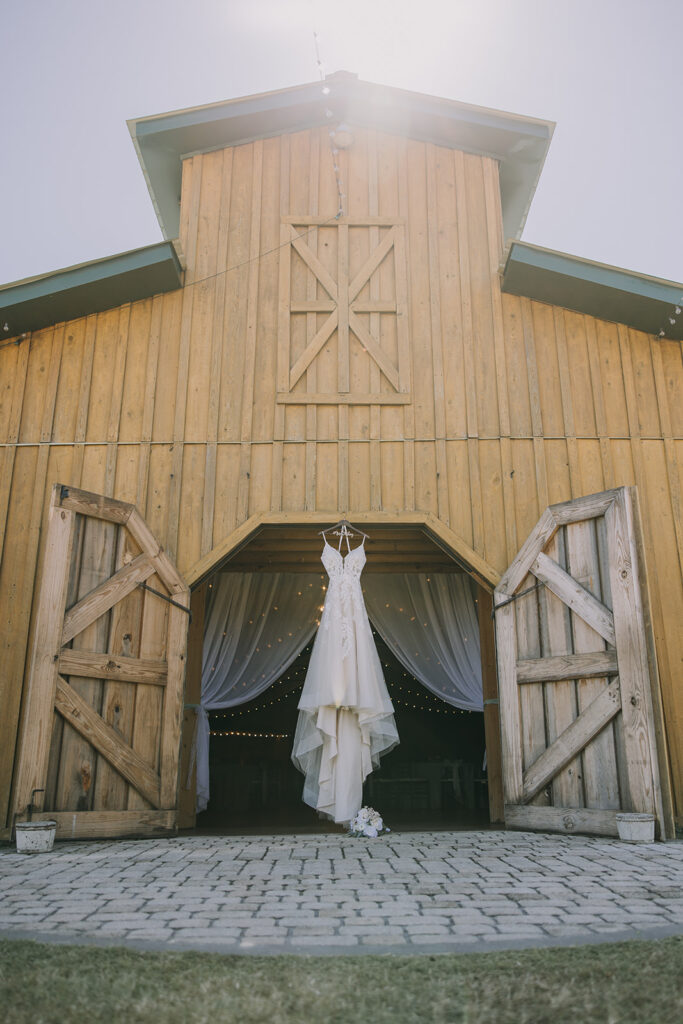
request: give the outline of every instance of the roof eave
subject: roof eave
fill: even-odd
[[[165,238],[177,237],[179,225],[179,203],[183,157],[338,121],[355,124],[492,157],[499,161],[505,238],[519,238],[540,175],[554,129],[554,123],[361,81],[356,76],[340,71],[325,80],[330,94],[324,95],[319,82],[129,121],[128,125]]]
[[[0,328],[5,337],[18,336],[54,324],[75,319],[182,287],[183,270],[178,253],[172,242],[165,241],[160,243],[8,284],[0,287]]]
[[[522,242],[516,241],[511,244],[502,271],[502,290],[507,293],[522,296],[628,326],[653,335],[679,340],[683,339],[683,317],[675,315],[675,308],[683,306],[683,284],[645,275]]]

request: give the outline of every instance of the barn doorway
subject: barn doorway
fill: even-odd
[[[366,780],[363,802],[377,808],[393,830],[480,828],[501,820],[497,706],[490,689],[495,682],[488,590],[470,580],[471,597],[479,608],[479,633],[486,700],[487,725],[484,712],[457,708],[423,685],[396,656],[373,626],[373,633],[394,709],[401,742]],[[212,833],[339,832],[342,827],[322,819],[301,800],[303,778],[290,761],[298,701],[310,657],[312,639],[281,675],[253,700],[210,712],[210,798],[207,808],[192,819],[192,794],[186,792],[181,825]],[[190,640],[188,688],[195,687],[187,702],[198,698],[197,669],[201,653],[197,617],[214,582],[222,573],[294,573],[326,579],[319,562],[321,542],[314,527],[268,525],[258,530],[211,573],[196,592],[194,638]],[[371,535],[365,573],[463,574],[463,581],[469,580],[464,566],[419,526],[366,526]],[[188,780],[192,770],[191,758],[186,765]]]

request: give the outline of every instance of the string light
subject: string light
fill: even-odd
[[[469,709],[454,708],[441,697],[421,688],[417,691],[393,678],[397,667],[393,662],[382,660],[386,681],[391,691],[391,698],[394,703],[403,707],[429,714],[452,715],[467,715],[476,713]],[[273,683],[268,689],[287,687],[286,693],[258,703],[224,711],[210,711],[212,719],[224,719],[232,720],[258,713],[278,704],[287,703],[287,699],[300,691],[303,684],[302,676],[306,676],[308,669],[308,658],[314,645],[310,642],[300,653],[294,664],[305,662],[300,668],[293,668]],[[210,730],[210,736],[226,737],[230,736],[279,739],[288,738],[290,734],[252,732],[240,730]],[[411,680],[419,685],[416,678],[404,670],[400,675],[403,680]],[[377,630],[372,628],[372,637],[379,638]],[[398,608],[399,612],[406,614],[405,608]],[[273,606],[273,611],[279,611],[278,606]],[[414,652],[414,657],[419,657],[419,652]],[[211,671],[215,671],[218,666],[213,666]],[[248,685],[244,680],[241,687]],[[427,655],[425,661],[432,661]],[[410,621],[415,621],[415,617],[411,616]],[[442,664],[437,658],[436,664]],[[326,590],[324,584],[321,589]],[[402,695],[398,697],[396,691]]]
[[[430,714],[437,713],[447,715],[460,715],[471,714],[471,711],[463,709],[457,709],[446,706],[442,708],[430,708],[423,705],[414,704],[409,701],[404,701],[396,697],[392,693],[391,698],[392,702],[403,706],[409,708]]]
[[[287,733],[283,734],[279,733],[264,733],[244,731],[238,731],[234,730],[226,731],[210,730],[210,736],[229,737],[252,738],[263,738],[280,740],[290,738],[291,734]]]
[[[218,718],[234,718],[258,712],[277,703],[282,703],[283,697],[278,697],[271,700],[240,711],[233,711],[221,713],[215,712],[211,712],[212,716]],[[281,685],[290,681],[291,676],[286,676],[273,685]],[[291,692],[294,693],[300,688],[300,685],[292,688]],[[295,675],[300,675],[303,670],[295,672]]]
[[[669,325],[674,326],[676,325],[678,316],[680,316],[682,309],[680,305],[677,302],[669,313],[667,318]],[[666,329],[662,326],[658,332],[658,336],[662,338],[666,337]],[[683,304],[683,295],[681,295],[678,301]]]
[[[425,688],[418,691],[404,685],[391,678],[387,678],[387,684],[391,691],[391,698],[394,703],[429,714],[456,715],[467,715],[475,713],[471,710],[454,708],[440,697],[429,692]],[[291,686],[284,696],[272,698],[249,707],[222,712],[211,712],[212,719],[233,719],[258,713],[276,704],[285,702],[288,697],[298,692],[302,685],[300,677],[306,674],[307,668],[303,667],[289,672],[274,683],[272,687]],[[305,657],[311,652],[310,644],[299,657]],[[394,667],[391,663],[383,662],[384,667],[390,670]],[[401,677],[416,680],[404,671]],[[428,701],[432,703],[431,707],[421,703],[414,703],[413,701],[423,702]],[[401,692],[401,697],[396,696],[396,691]],[[216,731],[215,735],[224,735]]]

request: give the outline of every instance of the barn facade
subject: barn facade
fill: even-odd
[[[162,244],[1,289],[0,304],[7,327],[0,351],[2,470],[0,477],[0,627],[2,631],[0,817],[5,837],[30,803],[66,837],[163,833],[192,822],[192,745],[199,691],[204,593],[216,571],[318,571],[317,529],[345,517],[370,533],[368,571],[463,572],[478,588],[491,817],[513,826],[615,834],[618,810],[653,812],[665,839],[683,814],[683,615],[681,487],[683,416],[680,324],[673,313],[683,288],[512,241],[519,237],[553,130],[548,123],[371,85],[342,73],[312,85],[137,121],[130,127],[167,240]]]

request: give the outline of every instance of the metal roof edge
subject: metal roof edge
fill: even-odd
[[[683,306],[683,284],[647,275],[519,241],[514,239],[510,244],[501,271],[503,292],[518,295],[626,325],[645,332],[672,339],[683,339],[683,320],[674,308]]]
[[[525,133],[545,138],[552,134],[556,122],[433,95],[361,80],[356,74],[340,71],[327,76],[322,84],[319,80],[267,92],[254,94],[137,118],[129,119],[127,123],[134,138],[168,132],[184,127],[235,117],[241,109],[249,112],[256,109],[275,109],[289,107],[297,94],[306,99],[316,99],[323,108],[334,102],[335,94],[323,95],[321,85],[359,91],[374,91],[376,97],[385,101],[428,104],[459,115],[458,119],[515,130],[523,129]]]
[[[183,270],[178,250],[172,240],[159,243],[102,258],[0,286],[0,337],[11,337],[134,301],[159,293],[179,288],[182,284]]]

